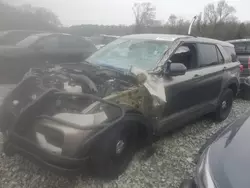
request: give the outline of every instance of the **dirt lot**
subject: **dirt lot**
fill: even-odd
[[[196,154],[199,149],[212,134],[229,123],[249,109],[250,109],[250,101],[245,101],[238,99],[234,102],[233,110],[228,119],[221,123],[214,123],[213,121],[204,118],[192,124],[188,125],[184,128],[166,136],[154,144],[156,151],[151,157],[146,160],[142,160],[141,158],[143,151],[137,154],[127,171],[116,180],[110,182],[106,182],[87,177],[78,177],[70,180],[66,178],[55,175],[50,172],[40,168],[22,157],[18,156],[12,157],[7,157],[2,153],[0,156],[0,173],[1,181],[0,188],[60,188],[74,188],[105,187],[109,188],[116,187],[126,187],[130,188],[135,187],[162,187],[167,188],[178,187],[182,179],[192,176],[195,167],[194,160]],[[9,86],[0,86],[0,100],[8,91]]]

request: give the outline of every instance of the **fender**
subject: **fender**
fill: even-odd
[[[227,82],[228,83],[224,85],[224,88],[226,88],[230,85],[232,84],[236,84],[237,88],[238,88],[240,84],[238,79],[235,77],[232,78]]]
[[[121,120],[96,132],[96,134],[95,134],[82,145],[84,146],[91,145],[97,139],[102,135],[111,130],[112,129],[120,129],[124,128],[119,126],[124,125],[122,122],[127,121],[132,121],[139,125],[144,127],[147,134],[147,136],[145,142],[148,144],[152,144],[153,140],[154,131],[153,126],[153,122],[151,119],[147,118],[140,112],[132,108],[127,106],[123,106],[123,108],[125,112],[125,114]]]

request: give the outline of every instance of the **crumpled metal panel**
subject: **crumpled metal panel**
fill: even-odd
[[[161,78],[155,75],[152,75],[141,69],[134,67],[133,68],[132,66],[131,71],[134,75],[142,77],[142,73],[144,75],[145,79],[141,84],[145,86],[150,94],[154,97],[158,98],[159,100],[163,102],[167,102],[166,100],[166,96],[164,82],[163,78]]]

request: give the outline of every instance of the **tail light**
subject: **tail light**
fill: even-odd
[[[240,72],[243,72],[244,67],[242,66],[244,65],[240,65]],[[248,66],[249,68],[249,63]]]
[[[250,69],[250,56],[248,59],[248,69]]]

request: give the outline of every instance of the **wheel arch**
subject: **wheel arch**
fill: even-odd
[[[97,141],[97,144],[99,140],[104,139],[106,136],[122,130],[126,128],[126,125],[128,125],[128,122],[135,122],[128,128],[130,128],[135,125],[135,131],[139,130],[137,136],[142,136],[143,139],[139,141],[143,141],[146,145],[151,145],[153,141],[154,130],[153,125],[153,121],[149,118],[146,117],[139,111],[130,107],[124,106],[126,107],[123,106],[125,113],[124,117],[119,121],[112,125],[98,131],[86,142],[85,142],[84,146],[87,148],[91,147],[96,144]]]
[[[232,78],[225,86],[224,89],[228,88],[232,90],[234,95],[234,97],[236,97],[239,91],[239,85],[240,85],[238,80],[236,78]]]

